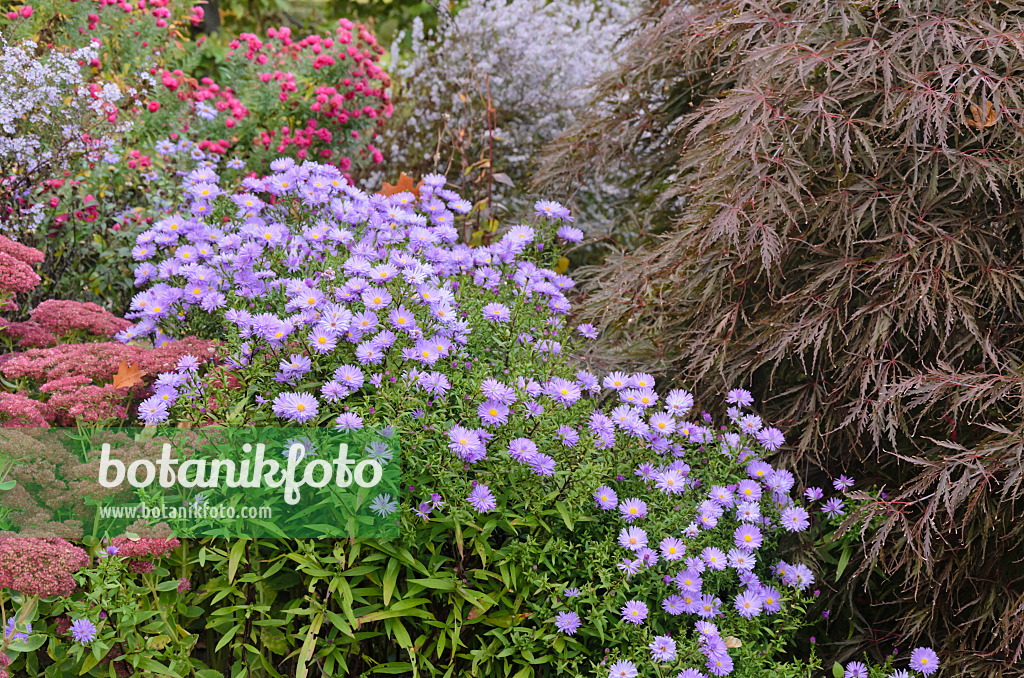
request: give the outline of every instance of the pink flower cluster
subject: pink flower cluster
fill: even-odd
[[[152,349],[109,342],[67,344],[44,349],[32,349],[11,358],[0,366],[0,374],[10,380],[25,379],[38,383],[37,389],[45,401],[47,409],[39,411],[51,422],[66,426],[73,425],[76,421],[97,422],[111,418],[125,418],[131,401],[141,398],[148,390],[142,386],[115,388],[110,382],[122,362],[138,366],[144,375],[155,375],[172,369],[184,355],[197,356],[201,361],[211,358],[214,342],[191,337]],[[24,422],[31,416],[26,403],[10,401],[7,407]],[[27,425],[43,425],[36,416]]]
[[[0,235],[0,310],[8,310],[17,308],[13,301],[9,299],[9,295],[26,292],[37,286],[42,281],[32,268],[32,265],[43,261],[43,255],[40,251],[13,241],[4,236]]]
[[[0,427],[35,427],[46,428],[55,416],[52,409],[48,404],[17,394],[13,394],[0,391]]]
[[[82,330],[94,336],[112,337],[119,332],[125,330],[132,324],[128,321],[117,317],[95,304],[66,300],[46,300],[30,312],[30,317],[42,327],[57,337],[62,337],[76,330]]]
[[[117,548],[117,556],[129,559],[129,570],[138,573],[150,573],[154,568],[153,560],[161,558],[169,554],[181,544],[177,538],[147,538],[131,539],[127,537],[117,537],[110,542]]]
[[[0,542],[0,587],[12,589],[28,595],[52,596],[68,596],[74,591],[76,584],[73,574],[89,564],[89,559],[85,551],[62,539],[2,538]]]
[[[0,333],[16,340],[19,347],[26,348],[45,348],[56,345],[56,337],[50,332],[43,328],[35,321],[8,323],[0,318]]]

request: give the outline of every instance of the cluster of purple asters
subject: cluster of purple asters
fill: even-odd
[[[595,450],[606,455],[648,450],[628,480],[620,476],[593,491],[594,503],[615,526],[624,581],[657,570],[672,592],[658,601],[626,600],[620,610],[622,623],[640,627],[661,614],[693,624],[708,674],[730,675],[734,664],[719,628],[734,619],[766,618],[781,611],[785,598],[810,587],[814,578],[808,566],[778,561],[764,582],[755,573],[760,550],[774,533],[806,531],[813,516],[793,500],[794,476],[760,459],[785,444],[784,436],[749,409],[755,400],[747,390],[734,389],[726,395],[728,427],[715,428],[709,415],[692,416],[694,397],[682,388],[659,393],[652,375],[614,372],[602,378],[572,365],[571,354],[580,341],[597,336],[593,325],[569,325],[571,278],[541,264],[558,259],[545,244],[581,240],[567,209],[547,200],[536,204],[539,223],[515,225],[486,247],[461,245],[455,219],[472,208],[437,175],[426,176],[417,193],[368,194],[348,184],[335,167],[285,159],[272,162],[273,175],[243,180],[244,192],[227,196],[215,171],[203,167],[186,176],[187,211],[161,220],[138,237],[133,252],[138,293],[130,311],[137,324],[118,335],[123,342],[151,335],[156,343],[197,330],[215,333],[224,343],[218,366],[258,390],[250,407],[265,421],[353,430],[384,421],[432,431],[453,466],[530,477],[543,486],[565,471],[558,460]],[[218,386],[207,379],[198,359],[189,356],[156,380],[154,395],[143,402],[138,415],[148,425],[205,413]],[[489,480],[472,482],[451,509],[484,514],[499,510],[506,491]],[[721,455],[747,476],[731,484],[703,486],[690,465],[706,467],[710,455]],[[657,533],[650,516],[685,497],[694,511],[674,533]],[[670,633],[649,642],[650,660],[661,665],[686,655]],[[571,636],[586,628],[577,609],[557,612],[553,625]],[[411,513],[424,522],[447,503],[433,491]],[[408,410],[382,415],[367,404],[371,395],[392,406],[410,402]],[[611,663],[610,676],[638,676],[632,661]],[[721,600],[710,582],[739,583],[737,594]],[[398,508],[389,495],[372,505],[377,515],[389,515]],[[835,498],[821,509],[828,516],[842,515],[843,502]],[[919,655],[915,667],[923,671],[938,663],[931,656]],[[679,676],[703,678],[704,672],[688,667]],[[853,482],[841,477],[835,487],[844,492]]]

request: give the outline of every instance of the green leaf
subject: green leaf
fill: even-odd
[[[11,640],[8,646],[9,650],[17,652],[31,652],[42,646],[47,641],[47,636],[41,633],[37,633],[29,636],[28,640]]]
[[[832,668],[832,671],[834,678],[843,678],[844,674],[844,670],[842,666],[839,662],[835,662]]]
[[[573,529],[573,523],[563,502],[558,500],[555,505],[555,506],[569,530],[572,531]]]
[[[399,571],[400,565],[398,560],[394,558],[390,558],[384,574],[383,583],[383,602],[385,606],[389,605],[393,593],[395,588]]]
[[[852,552],[850,547],[846,545],[841,555],[837,566],[836,581],[840,579],[849,562]]]
[[[244,554],[246,540],[238,540],[233,544],[229,555],[228,568],[228,581],[232,582],[237,571],[238,566],[241,559]]]

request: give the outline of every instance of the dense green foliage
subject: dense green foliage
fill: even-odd
[[[592,278],[590,312],[608,328],[610,359],[629,360],[716,391],[722,384],[743,384],[756,391],[771,419],[787,422],[796,450],[829,469],[867,468],[892,489],[863,516],[875,518],[860,554],[853,556],[863,593],[844,580],[845,611],[865,643],[886,626],[902,636],[944,639],[963,661],[989,672],[995,658],[1019,667],[1024,656],[1024,579],[1020,577],[1023,415],[1020,368],[1024,343],[1024,276],[1021,107],[1024,96],[1024,25],[1020,3],[999,1],[903,0],[729,2],[673,3],[653,11],[623,60],[629,66],[605,77],[602,86],[608,111],[583,121],[550,152],[546,174],[548,181],[618,167],[634,188],[644,188],[663,236],[641,251],[613,256]]]

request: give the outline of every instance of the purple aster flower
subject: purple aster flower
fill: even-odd
[[[538,476],[545,477],[553,476],[556,468],[556,463],[554,459],[548,455],[538,452],[530,457],[528,461],[532,471]]]
[[[769,463],[761,461],[754,461],[747,465],[747,471],[751,478],[758,480],[766,479],[774,470]]]
[[[625,548],[634,551],[638,551],[647,546],[648,540],[647,534],[643,529],[633,526],[622,528],[618,540],[619,544]]]
[[[449,447],[455,453],[464,461],[468,463],[474,463],[483,459],[486,455],[486,450],[480,436],[475,432],[460,426],[453,426],[448,433],[450,442]]]
[[[485,425],[492,426],[500,426],[505,424],[508,420],[509,408],[501,402],[490,400],[483,403],[479,406],[477,411],[479,416]]]
[[[683,492],[686,486],[686,479],[679,470],[669,470],[655,475],[654,479],[656,488],[667,494],[677,494]]]
[[[761,612],[763,607],[763,602],[761,596],[749,588],[737,596],[734,606],[741,616],[745,618],[750,618],[758,616]]]
[[[575,587],[570,587],[565,589],[564,593],[565,597],[569,598],[578,597],[580,594],[580,590]]]
[[[749,524],[744,524],[735,529],[734,536],[734,543],[738,548],[750,550],[756,550],[762,545],[763,541],[762,534],[757,526]]]
[[[720,613],[721,602],[718,598],[710,594],[700,595],[697,614],[702,618],[710,619],[716,617]]]
[[[841,475],[838,479],[833,480],[833,485],[836,491],[842,491],[844,492],[853,486],[854,480],[845,476],[846,475]]]
[[[87,644],[93,641],[97,636],[97,627],[91,620],[85,619],[73,620],[69,630],[74,641],[83,644]]]
[[[646,619],[648,615],[648,608],[644,602],[632,600],[626,603],[620,610],[621,617],[623,621],[637,625],[642,624]]]
[[[333,379],[353,391],[358,389],[364,384],[364,376],[361,370],[357,367],[349,365],[342,365],[336,369],[333,375]]]
[[[471,504],[479,513],[486,513],[495,509],[497,505],[496,499],[487,486],[483,484],[478,484],[472,491],[467,498],[467,502]]]
[[[868,670],[865,664],[855,661],[846,664],[844,674],[844,678],[868,678]]]
[[[769,587],[762,587],[761,591],[761,595],[763,606],[763,610],[767,613],[773,613],[781,611],[781,595],[775,588]]]
[[[750,435],[755,435],[762,429],[762,422],[759,416],[752,414],[743,416],[740,420],[739,426],[742,431]]]
[[[939,669],[939,658],[932,648],[920,647],[913,650],[911,654],[910,664],[913,670],[917,671],[926,676],[930,675]]]
[[[598,332],[594,325],[587,323],[583,323],[576,327],[578,333],[582,336],[589,339],[594,339],[598,336]]]
[[[843,507],[844,508],[843,501],[837,497],[832,497],[823,504],[821,509],[823,513],[830,518],[844,515]]]
[[[593,496],[596,502],[598,507],[604,510],[611,510],[616,508],[618,499],[616,493],[612,488],[605,486],[601,486],[595,491]]]
[[[450,390],[451,384],[447,377],[441,372],[434,371],[420,376],[419,383],[422,388],[428,393],[435,396],[442,397]]]
[[[574,635],[579,628],[581,623],[580,617],[575,612],[569,611],[558,613],[555,621],[556,627],[559,631],[567,635]]]
[[[751,393],[744,389],[732,389],[727,393],[726,402],[730,404],[734,404],[740,407],[745,407],[751,405],[753,402],[753,398]]]
[[[677,574],[674,580],[678,588],[683,592],[688,592],[697,593],[701,590],[703,582],[700,574],[689,568]]]
[[[784,529],[791,532],[801,532],[807,529],[810,524],[808,519],[809,515],[805,509],[795,506],[784,509],[781,513],[780,522]]]
[[[625,520],[629,522],[646,517],[647,513],[647,507],[646,503],[639,499],[633,498],[625,500],[619,504],[619,510]]]
[[[781,431],[773,427],[768,427],[760,430],[756,435],[757,439],[762,445],[766,449],[770,451],[774,451],[780,448],[785,442],[785,438]]]
[[[515,438],[509,444],[508,453],[512,458],[521,463],[527,463],[538,451],[536,444],[531,440],[527,438]]]
[[[493,378],[487,378],[481,385],[480,389],[485,398],[489,400],[494,400],[506,405],[510,405],[517,401],[517,397],[513,388]]]
[[[662,600],[662,608],[668,613],[674,615],[679,615],[686,612],[686,605],[684,600],[680,595],[672,594]]]
[[[274,414],[283,419],[303,423],[315,418],[318,412],[318,401],[313,395],[305,393],[282,393],[275,397],[272,407]]]
[[[199,359],[191,355],[185,355],[180,358],[176,366],[176,370],[180,373],[189,372],[196,372],[201,362]]]
[[[160,423],[167,420],[169,416],[169,403],[159,395],[154,395],[141,402],[138,408],[138,416],[146,425],[152,425]]]
[[[631,387],[632,383],[631,377],[622,372],[612,372],[604,378],[603,383],[604,387],[619,391]]]
[[[510,309],[505,305],[498,303],[489,303],[483,307],[482,312],[485,318],[493,322],[504,323],[509,321],[511,316]]]
[[[279,365],[282,374],[286,375],[290,380],[298,378],[309,372],[311,368],[311,362],[309,358],[300,354],[293,354],[288,358],[281,361]]]
[[[337,345],[337,338],[323,327],[318,326],[308,335],[308,345],[318,353],[323,354],[333,351]]]
[[[576,446],[579,441],[579,433],[569,425],[560,425],[556,431],[556,433],[562,440],[563,445],[571,448]]]
[[[719,678],[730,674],[734,667],[734,662],[728,654],[722,656],[710,657],[705,665],[713,675]]]
[[[823,496],[823,490],[819,487],[810,487],[805,490],[804,494],[806,498],[810,501],[815,501],[820,500]]]
[[[624,572],[629,576],[636,574],[640,570],[641,564],[639,559],[624,558],[617,566],[620,570]]]
[[[748,502],[756,502],[760,500],[762,493],[761,487],[756,481],[749,479],[744,479],[737,485],[737,493],[741,500]]]
[[[664,662],[674,661],[677,653],[675,641],[669,636],[658,636],[649,644],[652,654],[652,658],[657,661]]]
[[[722,550],[715,547],[706,547],[702,552],[701,556],[706,564],[713,570],[723,570],[727,567],[728,563],[726,555]]]
[[[675,432],[676,428],[676,423],[673,417],[667,413],[657,413],[652,415],[649,422],[652,431],[664,436],[668,436]]]
[[[663,557],[668,561],[679,560],[684,556],[686,547],[680,539],[673,537],[666,537],[661,542],[659,546]]]
[[[613,663],[610,668],[609,678],[637,678],[638,674],[638,671],[635,665],[631,662],[627,660],[621,660]]]
[[[712,501],[720,506],[725,507],[733,506],[734,496],[732,491],[725,487],[716,485],[712,487],[709,494]]]
[[[12,616],[6,622],[4,635],[11,640],[27,640],[28,636],[27,633],[32,633],[32,627],[31,623],[25,622],[26,632],[21,632],[16,629],[16,618]]]
[[[573,405],[581,396],[581,390],[575,383],[559,377],[556,377],[551,379],[545,391],[549,398],[565,406]]]
[[[361,429],[363,426],[363,420],[358,414],[351,412],[346,412],[341,414],[335,419],[336,429],[340,431],[349,431]]]

